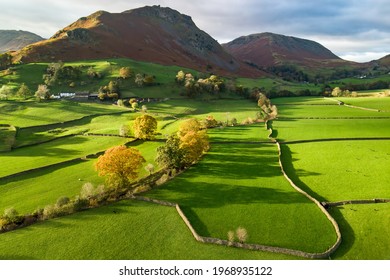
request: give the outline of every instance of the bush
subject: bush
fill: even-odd
[[[228,239],[229,244],[228,242],[229,247],[232,243],[233,243],[235,239],[235,235],[234,231],[228,231],[227,235]]]
[[[57,199],[56,205],[57,207],[61,207],[69,203],[70,201],[71,200],[67,197],[61,197]]]
[[[57,213],[56,208],[54,205],[47,205],[43,210],[42,217],[44,220],[56,217]]]
[[[5,209],[3,216],[4,219],[8,221],[8,223],[16,223],[20,221],[21,219],[18,212],[12,207],[11,208]]]
[[[9,224],[8,220],[4,218],[0,218],[0,230],[2,230]]]
[[[74,211],[79,211],[85,209],[89,206],[89,201],[87,199],[79,197],[78,195],[73,202],[73,207]]]
[[[88,182],[83,185],[80,194],[80,198],[84,199],[88,199],[93,196],[95,195],[95,189],[93,185],[93,184]]]
[[[246,229],[242,227],[238,227],[240,228],[237,228],[236,233],[237,238],[240,243],[244,243],[247,239],[248,238],[248,234]]]

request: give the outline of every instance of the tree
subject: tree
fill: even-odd
[[[153,164],[149,163],[145,166],[145,170],[150,173],[148,174],[151,175],[154,171],[155,168]]]
[[[122,67],[121,69],[120,67],[119,73],[119,77],[123,79],[126,79],[131,77],[132,76],[132,72],[130,68],[128,67]]]
[[[10,95],[12,94],[12,90],[9,86],[3,85],[0,89],[0,99],[2,99],[7,100]]]
[[[209,149],[209,143],[206,131],[196,119],[190,119],[182,123],[178,132],[169,136],[164,146],[157,148],[157,156],[156,160],[159,164],[168,168],[182,169],[189,166],[198,161],[203,154]]]
[[[2,53],[4,54],[0,54],[0,70],[6,69],[8,67],[12,64],[12,56],[8,53]]]
[[[134,136],[139,139],[145,139],[143,140],[149,139],[153,139],[154,137],[155,132],[157,128],[157,120],[153,117],[149,115],[145,114],[141,116],[136,118],[133,125]]]
[[[342,92],[342,91],[339,87],[335,87],[332,91],[331,95],[334,97],[338,97],[341,96]]]
[[[121,127],[119,129],[119,135],[123,137],[128,136],[128,135],[130,131],[130,127],[127,125],[121,125]]]
[[[45,85],[38,85],[38,88],[36,92],[35,93],[35,97],[40,100],[45,99],[49,99],[50,97],[50,93],[48,87]]]
[[[18,96],[23,98],[26,99],[32,94],[30,89],[23,83],[17,92],[17,94]]]
[[[176,82],[180,84],[183,84],[185,79],[185,75],[187,75],[181,70],[177,73],[176,78]]]
[[[144,82],[144,80],[142,74],[138,74],[140,73],[136,74],[135,81],[136,84],[140,87],[142,87]]]
[[[158,164],[167,168],[181,169],[184,167],[183,164],[184,151],[178,146],[180,146],[180,142],[179,138],[177,134],[173,134],[168,137],[168,138],[164,146],[161,146],[157,148],[157,156],[156,161]]]
[[[139,171],[142,166],[146,161],[137,149],[133,148],[128,148],[123,145],[108,149],[103,155],[99,157],[95,165],[95,167],[98,172],[99,176],[103,176],[107,177],[107,184],[111,186],[116,188],[123,187],[127,186],[130,182],[138,177]]]

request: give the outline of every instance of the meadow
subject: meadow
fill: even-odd
[[[269,138],[264,122],[242,125],[245,121],[258,119],[259,111],[256,103],[236,96],[201,96],[194,100],[182,95],[183,89],[174,82],[175,75],[182,68],[118,59],[102,61],[89,61],[75,62],[70,65],[81,67],[86,83],[76,85],[75,90],[94,91],[117,77],[120,66],[129,66],[136,73],[155,75],[156,84],[149,87],[139,87],[131,80],[123,81],[123,97],[160,98],[159,102],[144,103],[148,112],[158,120],[157,141],[134,141],[131,130],[128,138],[118,137],[120,126],[125,125],[131,127],[134,120],[141,112],[107,103],[95,102],[14,100],[0,101],[0,124],[18,127],[17,133],[0,125],[0,139],[14,138],[13,150],[9,151],[11,144],[0,143],[0,165],[0,212],[11,207],[24,214],[53,203],[61,196],[76,197],[84,183],[104,184],[104,178],[99,177],[94,169],[95,157],[85,157],[125,143],[140,150],[147,162],[155,165],[156,172],[160,167],[155,163],[156,150],[168,135],[176,132],[185,119],[194,117],[202,120],[211,115],[224,125],[208,130],[211,148],[201,161],[166,183],[142,195],[180,204],[184,212],[198,233],[203,236],[227,239],[227,232],[244,226],[248,233],[248,242],[313,252],[323,252],[336,242],[335,230],[324,214],[313,202],[293,189],[281,172],[277,147]],[[281,159],[285,170],[295,184],[321,201],[390,198],[389,188],[390,179],[386,168],[389,164],[389,140],[377,140],[373,138],[390,138],[390,115],[388,98],[336,98],[348,104],[382,110],[378,112],[338,105],[337,100],[315,97],[291,97],[270,100],[278,106],[279,118],[269,123],[273,129],[272,137],[283,142]],[[0,259],[297,259],[293,256],[268,253],[200,243],[195,241],[189,230],[173,208],[137,201],[125,200],[102,207],[47,221],[0,235]],[[389,204],[353,205],[332,207],[328,210],[340,225],[342,240],[340,247],[331,257],[338,259],[389,259]],[[17,65],[12,74],[0,78],[15,88],[23,82],[34,88],[40,83],[47,64]],[[316,89],[312,84],[292,84],[280,80],[262,79],[237,79],[247,86],[271,87],[280,86]],[[91,67],[104,75],[100,80],[87,80],[85,70]],[[70,91],[67,84],[53,86],[52,92]],[[372,138],[367,140],[328,141],[334,138]],[[300,140],[322,140],[319,142],[287,143]],[[92,136],[85,133],[111,134],[115,136]],[[147,176],[148,172],[142,167],[139,178]],[[200,74],[188,69],[182,69],[195,75]],[[233,119],[237,120],[238,126],[232,126]]]

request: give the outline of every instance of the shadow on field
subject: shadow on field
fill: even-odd
[[[335,219],[339,225],[342,237],[342,241],[339,247],[336,251],[331,257],[333,258],[340,259],[351,249],[354,243],[355,239],[355,234],[352,227],[349,224],[342,214],[339,207],[334,207],[329,210],[330,213]]]
[[[33,146],[23,147],[13,150],[12,152],[4,153],[1,155],[16,157],[20,156],[23,157],[32,157],[36,156],[41,157],[49,157],[68,158],[73,155],[79,155],[80,151],[64,148],[55,147],[58,142],[57,141],[45,143]],[[69,147],[73,145],[79,145],[89,141],[87,138],[79,137],[70,137],[66,139],[66,143],[62,143]]]
[[[320,173],[312,172],[307,171],[302,169],[295,169],[294,165],[293,164],[294,159],[293,161],[292,153],[288,146],[288,145],[283,144],[279,146],[281,146],[282,156],[282,162],[286,173],[293,182],[300,188],[306,192],[320,201],[326,201],[326,199],[315,192],[308,186],[303,182],[300,179],[300,177],[309,176],[316,176],[321,175]]]

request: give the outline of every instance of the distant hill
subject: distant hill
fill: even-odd
[[[30,44],[44,40],[43,38],[33,33],[25,31],[7,30],[0,30],[0,53],[3,53],[9,51],[17,51]]]
[[[379,62],[379,64],[383,66],[386,66],[390,67],[390,54],[378,60],[377,62]]]
[[[32,62],[45,61],[65,61],[125,57],[137,60],[158,63],[165,65],[176,65],[204,71],[208,70],[218,73],[236,73],[242,75],[259,76],[259,72],[255,71],[225,51],[217,41],[196,26],[190,17],[169,8],[163,8],[159,6],[145,7],[118,13],[110,13],[103,11],[99,11],[88,16],[80,19],[56,33],[52,38],[26,47],[14,55],[14,61]]]
[[[303,65],[308,67],[322,65],[326,66],[343,63],[347,63],[320,44],[314,41],[288,36],[270,33],[259,33],[240,37],[230,42],[222,45],[225,49],[237,58],[249,64],[255,65],[262,68],[287,64]]]

